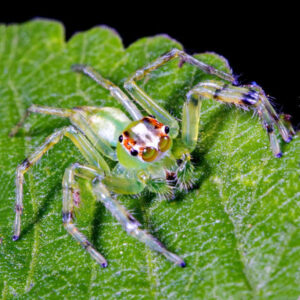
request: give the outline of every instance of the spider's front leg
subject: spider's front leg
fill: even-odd
[[[185,62],[195,66],[207,73],[215,75],[223,79],[231,82],[235,81],[234,77],[230,74],[228,74],[217,69],[200,61],[180,50],[176,49],[172,49],[171,51],[161,56],[146,66],[138,70],[125,82],[124,86],[135,100],[150,114],[155,116],[159,121],[169,126],[170,130],[170,137],[174,138],[178,135],[179,127],[177,121],[167,111],[161,107],[148,95],[137,85],[136,81],[143,79],[146,75],[162,66],[172,60],[177,58],[181,58],[181,62]]]
[[[120,203],[116,200],[112,198],[108,190],[109,184],[105,183],[105,181],[102,182],[101,178],[97,178],[93,183],[93,190],[97,197],[120,223],[127,233],[147,245],[151,249],[160,253],[166,257],[170,261],[181,267],[185,267],[185,262],[180,257],[173,253],[167,250],[165,246],[158,240],[145,230],[140,228],[140,224]],[[124,185],[124,189],[127,189],[126,185]]]
[[[104,88],[110,91],[111,96],[118,100],[120,104],[124,107],[131,116],[133,120],[140,120],[142,117],[142,115],[135,105],[121,89],[112,82],[105,78],[91,67],[86,65],[80,64],[75,64],[73,65],[72,66],[72,70],[76,72],[82,73],[86,75],[92,79]]]
[[[197,84],[187,95],[187,100],[184,105],[183,109],[182,126],[182,141],[190,151],[193,151],[197,143],[199,127],[200,112],[202,100],[211,99],[225,103],[231,103],[246,109],[250,107],[257,111],[262,123],[268,134],[272,151],[276,157],[281,157],[282,155],[279,144],[274,131],[274,127],[276,126],[285,142],[290,142],[294,133],[294,131],[286,115],[279,117],[270,103],[267,97],[261,88],[255,85],[241,86],[234,86],[218,81],[210,80]]]
[[[91,244],[83,234],[79,232],[73,222],[73,214],[74,200],[75,198],[77,203],[78,191],[78,186],[75,180],[75,176],[84,178],[90,180],[92,183],[93,190],[97,198],[97,201],[101,201],[104,205],[120,223],[127,233],[145,244],[150,248],[162,254],[168,259],[179,266],[184,267],[185,265],[184,261],[176,255],[168,251],[159,241],[146,231],[140,228],[140,224],[118,201],[111,197],[109,190],[125,194],[135,194],[141,192],[145,185],[135,179],[110,176],[106,176],[103,171],[91,166],[83,166],[77,163],[66,170],[63,182],[64,191],[63,208],[63,220],[66,230],[72,235],[74,239],[78,241],[102,267],[106,267],[107,265],[106,261],[101,254],[97,252]]]

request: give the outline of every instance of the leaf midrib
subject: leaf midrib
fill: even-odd
[[[254,284],[251,280],[249,275],[247,271],[247,267],[243,259],[243,254],[239,246],[238,247],[239,240],[237,236],[237,232],[234,220],[233,219],[228,211],[225,203],[227,203],[228,199],[223,188],[222,184],[215,183],[219,191],[220,201],[224,211],[230,221],[233,229],[234,235],[234,241],[235,248],[239,256],[239,260],[242,266],[243,266],[242,270],[244,277],[246,283],[253,298],[254,298],[256,293],[256,289],[254,288]],[[236,136],[236,132],[238,125],[239,113],[235,112],[234,122],[235,121],[233,128],[230,131],[226,145],[230,149],[227,153],[232,153],[233,147],[233,140]],[[226,154],[225,159],[222,159],[227,163],[223,164],[226,166],[224,170],[223,177],[228,178],[229,173],[230,169],[229,168],[232,164],[231,165],[232,156]]]

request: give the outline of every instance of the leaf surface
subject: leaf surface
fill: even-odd
[[[253,112],[246,112],[208,100],[203,104],[200,125],[200,140],[193,154],[196,168],[196,188],[170,202],[154,198],[119,197],[119,199],[147,229],[163,242],[170,250],[182,256],[188,264],[184,269],[176,267],[128,235],[101,204],[96,204],[88,183],[80,181],[84,194],[82,206],[78,215],[78,225],[96,247],[108,259],[109,267],[102,270],[64,230],[61,219],[62,199],[61,183],[64,169],[75,161],[85,163],[79,152],[70,141],[64,139],[44,156],[42,160],[25,175],[24,198],[21,238],[16,243],[11,240],[14,216],[15,186],[15,170],[18,164],[34,150],[55,129],[69,124],[68,120],[49,116],[31,115],[24,127],[13,139],[7,135],[32,103],[57,107],[72,107],[82,105],[120,107],[106,90],[93,83],[90,79],[72,72],[69,67],[75,63],[86,63],[101,71],[102,75],[122,87],[125,80],[131,73],[172,48],[183,48],[178,42],[164,35],[140,39],[124,50],[120,37],[110,28],[98,27],[75,35],[65,43],[64,30],[60,23],[46,20],[35,20],[20,25],[0,26],[0,245],[0,294],[4,300],[17,297],[21,299],[36,298],[49,299],[55,297],[87,299],[297,299],[300,294],[300,264],[299,147],[298,135],[290,144],[282,144],[284,156],[279,160],[272,156],[267,136]],[[153,98],[179,119],[186,93],[198,82],[212,77],[188,65],[178,68],[178,62],[171,62],[152,74],[148,81],[140,83]],[[215,54],[207,53],[196,57],[224,71],[231,71],[225,59]]]

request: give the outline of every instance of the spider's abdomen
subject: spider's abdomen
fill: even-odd
[[[123,130],[132,122],[126,115],[126,114],[117,108],[111,107],[95,108],[94,110],[90,107],[80,107],[75,109],[77,110],[79,115],[73,117],[76,122],[76,126],[78,126],[78,118],[81,117],[88,123],[88,125],[96,135],[102,138],[112,146],[116,147],[118,140],[118,138]]]

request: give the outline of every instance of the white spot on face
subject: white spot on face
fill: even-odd
[[[158,144],[160,140],[160,136],[153,131],[148,129],[145,124],[141,122],[142,123],[139,123],[135,126],[131,128],[131,130],[136,136],[135,138],[138,144],[141,142],[146,144],[143,146],[149,147],[153,147],[158,150]]]

